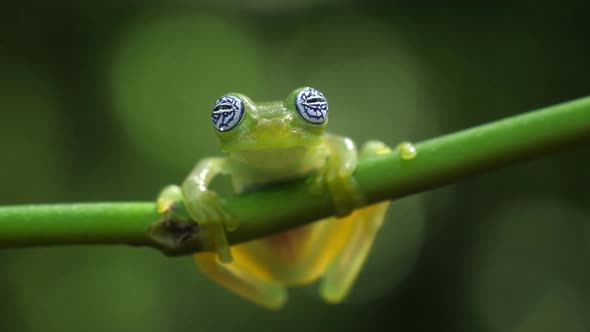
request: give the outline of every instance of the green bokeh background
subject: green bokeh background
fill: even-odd
[[[0,204],[153,200],[163,185],[180,182],[199,158],[219,153],[210,118],[210,107],[219,96],[230,91],[241,92],[258,101],[283,99],[294,87],[309,85],[324,91],[331,105],[330,130],[360,141],[378,138],[393,145],[403,140],[418,141],[590,93],[590,24],[587,5],[504,2],[488,5],[454,1],[447,2],[300,0],[212,0],[204,1],[161,1],[49,2],[3,5],[0,10],[0,184]],[[41,248],[0,252],[0,331],[348,331],[369,330],[426,331],[588,331],[590,327],[590,200],[587,193],[590,162],[588,146],[468,180],[455,185],[400,200],[394,205],[357,284],[344,305],[322,304],[315,285],[291,291],[288,306],[278,313],[265,311],[223,290],[201,276],[189,257],[170,259],[150,249],[119,247],[85,247]]]

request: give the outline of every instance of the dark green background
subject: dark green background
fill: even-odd
[[[219,96],[229,91],[242,92],[256,101],[283,99],[295,87],[310,85],[324,92],[330,103],[330,130],[357,140],[380,139],[393,145],[403,140],[417,141],[588,94],[590,90],[590,23],[587,6],[564,4],[549,6],[537,2],[527,5],[501,1],[493,5],[448,2],[297,0],[281,1],[163,1],[48,2],[0,6],[0,204],[153,200],[163,185],[180,182],[199,158],[217,153],[218,146],[210,120],[210,107]],[[590,236],[588,187],[590,160],[587,146],[465,181],[456,185],[398,201],[393,207],[366,266],[346,303],[334,306],[321,303],[315,285],[293,290],[287,308],[272,314],[227,292],[200,276],[189,257],[169,259],[152,250],[121,247],[85,247],[43,248],[0,252],[0,331],[346,331],[369,330],[422,331],[588,331],[590,327]]]

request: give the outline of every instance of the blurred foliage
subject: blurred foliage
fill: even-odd
[[[0,204],[77,201],[152,200],[164,184],[180,182],[198,158],[219,153],[209,116],[211,104],[224,92],[243,92],[256,101],[281,99],[297,86],[310,85],[323,91],[331,103],[330,131],[345,134],[360,142],[374,137],[393,144],[403,140],[417,141],[590,93],[587,5],[526,6],[511,2],[483,4],[316,0],[262,1],[207,1],[101,2],[58,2],[3,5],[0,15],[0,147],[2,154]],[[272,314],[246,302],[201,277],[189,258],[169,259],[148,249],[92,247],[44,248],[0,252],[0,309],[3,331],[230,331],[237,330],[276,331],[375,330],[424,331],[587,331],[590,327],[589,309],[590,251],[589,199],[583,186],[590,181],[588,147],[472,179],[447,188],[396,201],[365,268],[347,303],[335,306],[321,303],[315,285],[290,291],[291,299],[285,310]]]

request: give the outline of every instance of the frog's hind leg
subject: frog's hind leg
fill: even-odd
[[[255,273],[256,267],[255,262],[248,260],[248,257],[240,257],[242,253],[239,248],[233,247],[235,261],[231,263],[221,263],[217,258],[215,253],[209,252],[204,252],[198,253],[193,256],[199,268],[203,274],[220,285],[249,300],[270,309],[278,309],[282,307],[287,299],[287,293],[285,288],[262,279]],[[237,262],[242,262],[239,266]]]
[[[350,215],[336,222],[345,222],[353,224],[347,243],[338,256],[333,260],[324,273],[320,287],[320,293],[325,300],[332,303],[336,303],[341,302],[345,298],[359,273],[366,258],[372,246],[375,237],[383,221],[385,214],[391,203],[387,201],[356,210]],[[360,160],[373,156],[388,153],[392,150],[381,142],[373,141],[366,143],[360,153]]]
[[[356,210],[347,218],[353,218],[352,222],[355,224],[353,231],[345,247],[329,266],[326,270],[321,281],[320,290],[322,296],[327,302],[336,303],[341,302],[347,296],[350,289],[359,273],[366,258],[372,246],[375,237],[380,227],[390,203],[386,202]]]

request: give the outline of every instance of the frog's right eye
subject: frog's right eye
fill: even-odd
[[[233,129],[241,120],[244,113],[244,106],[242,101],[239,97],[231,95],[226,95],[219,98],[213,107],[212,114],[212,120],[215,127],[218,131],[224,132]]]

